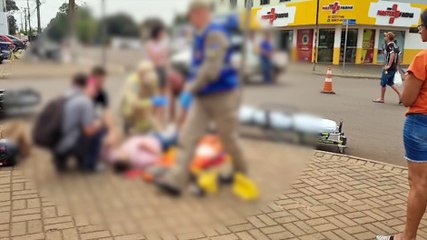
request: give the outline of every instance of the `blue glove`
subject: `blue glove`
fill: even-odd
[[[183,91],[179,97],[179,102],[181,106],[184,110],[188,110],[190,107],[192,102],[192,98],[193,98],[191,93],[187,91]]]
[[[151,102],[152,100],[152,105],[156,107],[163,107],[167,106],[168,102],[168,101],[167,97],[159,95],[160,96],[156,96],[152,97]]]

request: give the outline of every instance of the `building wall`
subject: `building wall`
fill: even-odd
[[[6,7],[5,0],[0,0],[0,34],[9,34],[8,26],[7,17],[5,10],[5,5]]]
[[[231,7],[230,0],[216,0],[215,5],[215,12],[218,14],[226,14],[233,11],[239,11],[244,9],[245,7],[245,0],[237,0],[237,5],[234,9]]]
[[[341,37],[342,23],[343,19],[357,19],[357,25],[350,28],[358,28],[357,45],[355,55],[355,64],[362,64],[362,55],[367,53],[363,49],[364,29],[375,29],[374,50],[372,60],[372,64],[383,64],[378,62],[378,48],[381,44],[384,36],[380,36],[381,31],[401,31],[405,32],[403,48],[404,52],[402,60],[403,64],[410,64],[415,55],[422,50],[427,48],[427,43],[422,43],[419,34],[409,32],[409,27],[415,27],[419,22],[419,17],[422,11],[427,8],[427,0],[398,0],[394,1],[388,0],[376,1],[372,0],[337,0],[341,5],[354,6],[350,11],[342,9],[335,13],[327,7],[336,0],[319,0],[321,9],[319,16],[319,24],[320,28],[331,28],[335,30],[333,57],[333,64],[340,64],[340,55],[342,50],[341,41]],[[252,10],[252,16],[258,19],[251,21],[251,27],[256,28],[262,28],[267,27],[279,30],[300,29],[314,29],[316,20],[309,16],[316,16],[315,12],[309,12],[317,8],[317,1],[303,1],[293,0],[285,2],[280,2],[280,0],[271,0],[269,5],[260,5],[261,0],[254,0],[254,6]],[[399,11],[410,12],[414,14],[412,18],[408,18],[402,17],[394,20],[394,22],[389,22],[390,17],[379,15],[378,10],[386,10],[393,5],[386,2],[394,2],[399,3],[398,8]],[[276,13],[282,14],[286,13],[290,15],[286,18],[277,19],[271,23],[260,18],[270,15],[271,7],[275,8]],[[296,31],[294,31],[294,40],[296,37]],[[332,21],[335,17],[338,21]],[[296,7],[296,11],[291,8]],[[293,53],[295,59],[296,54]]]

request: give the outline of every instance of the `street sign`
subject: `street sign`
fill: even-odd
[[[348,25],[353,26],[351,25],[356,25],[356,19],[344,19],[343,21],[343,25],[347,25],[348,27]]]
[[[344,19],[342,24],[346,26],[345,35],[344,51],[343,56],[343,68],[342,70],[344,74],[346,61],[347,48],[348,34],[348,30],[349,26],[357,25],[356,24],[356,19]]]

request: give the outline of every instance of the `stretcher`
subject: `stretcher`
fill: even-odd
[[[270,104],[259,107],[245,106],[241,106],[239,113],[239,120],[242,125],[261,128],[269,138],[278,141],[288,140],[302,144],[312,144],[317,146],[324,145],[329,145],[336,146],[339,152],[344,153],[347,146],[347,139],[343,131],[343,121],[338,124],[335,121],[318,117],[313,115],[299,112],[294,108],[282,105],[274,104]]]

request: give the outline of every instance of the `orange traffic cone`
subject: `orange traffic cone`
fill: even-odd
[[[321,93],[326,94],[335,94],[334,90],[333,92],[332,74],[332,68],[330,65],[327,70],[327,71],[323,87],[323,91],[322,89]]]

